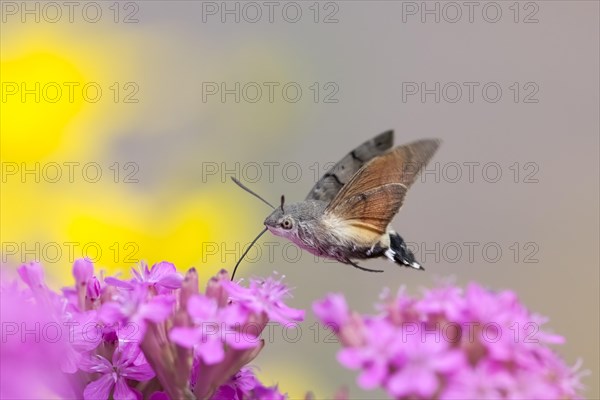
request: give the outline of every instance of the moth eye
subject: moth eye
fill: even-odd
[[[291,220],[286,218],[282,222],[282,227],[285,229],[291,229],[292,227],[292,222]]]

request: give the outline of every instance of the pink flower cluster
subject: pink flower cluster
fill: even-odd
[[[546,345],[563,343],[563,338],[540,329],[547,319],[528,311],[512,291],[493,292],[471,283],[466,290],[450,285],[424,291],[422,298],[409,297],[402,287],[394,297],[384,292],[375,315],[360,315],[350,310],[344,297],[339,294],[331,294],[313,305],[314,312],[322,321],[333,329],[344,347],[338,352],[338,361],[347,368],[361,370],[356,382],[364,389],[382,388],[394,399],[578,399],[582,389],[576,368],[568,368],[560,357]]]
[[[73,265],[74,286],[63,289],[61,294],[51,291],[45,283],[42,267],[37,263],[22,265],[18,270],[21,280],[28,286],[24,288],[15,281],[1,287],[2,351],[0,358],[0,398],[47,398],[53,394],[65,398],[132,400],[146,398],[154,400],[177,399],[285,399],[276,387],[264,387],[247,366],[265,346],[259,335],[270,320],[279,322],[302,321],[305,312],[285,306],[284,300],[291,295],[281,279],[251,280],[248,288],[230,281],[225,270],[208,281],[205,293],[199,293],[197,272],[192,268],[182,277],[171,263],[162,262],[149,267],[143,264],[129,281],[95,275],[92,263],[82,258]]]

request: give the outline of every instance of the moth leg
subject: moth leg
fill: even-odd
[[[362,267],[355,263],[350,260],[347,260],[344,262],[358,269],[369,272],[383,272],[383,270],[370,269],[368,268]]]

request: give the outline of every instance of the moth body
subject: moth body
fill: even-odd
[[[414,255],[408,250],[404,241],[397,233],[390,229],[382,235],[371,232],[371,234],[362,234],[351,225],[326,213],[327,203],[322,201],[314,200],[309,200],[302,202],[294,203],[277,208],[265,220],[265,225],[269,231],[275,235],[286,238],[294,243],[299,247],[317,256],[332,259],[348,264],[353,259],[364,259],[386,257],[391,261],[401,265],[408,266],[418,269],[424,269],[415,260]]]
[[[261,198],[275,210],[264,220],[265,228],[275,235],[286,238],[301,248],[320,257],[334,259],[342,263],[349,264],[359,269],[374,272],[382,272],[361,267],[352,260],[385,257],[397,264],[418,269],[425,269],[416,262],[413,254],[407,247],[402,237],[390,228],[391,221],[401,207],[408,189],[414,183],[419,172],[429,161],[441,142],[435,139],[424,139],[393,148],[393,131],[387,131],[362,144],[349,153],[330,169],[313,187],[304,201],[284,205],[284,197],[281,198],[281,206],[276,208]],[[246,191],[253,192],[241,185]]]

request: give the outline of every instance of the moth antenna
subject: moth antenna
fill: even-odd
[[[266,228],[260,232],[257,237],[253,240],[249,246],[244,252],[240,258],[237,262],[233,270],[232,276],[231,277],[231,281],[233,281],[235,276],[236,271],[239,265],[246,255],[256,242],[268,229]]]
[[[281,200],[281,207],[280,205],[282,212],[284,212],[284,204],[285,198],[283,194],[282,193]]]
[[[270,206],[271,208],[275,209],[275,207],[263,198],[253,191],[247,187],[234,177],[231,177],[232,181],[238,185],[241,188],[247,192],[251,194],[262,201],[266,204]]]

